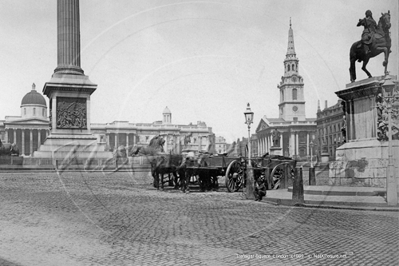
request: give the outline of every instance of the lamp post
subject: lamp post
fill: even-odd
[[[251,145],[250,126],[253,122],[253,118],[254,114],[251,110],[249,102],[247,105],[246,111],[244,112],[245,118],[245,122],[248,126],[248,157],[247,168],[246,189],[246,198],[249,199],[255,199],[254,192],[254,182],[253,171],[251,163]]]
[[[313,150],[314,144],[312,140],[309,145],[310,145],[310,160],[309,177],[309,185],[316,185],[315,174],[315,169],[313,163]]]
[[[312,157],[313,153],[313,148],[314,144],[312,140],[309,145],[310,147],[310,167],[313,168],[313,155]]]
[[[386,77],[383,82],[382,86],[384,90],[384,98],[387,104],[388,120],[388,162],[387,173],[386,188],[386,192],[387,204],[391,206],[395,206],[398,204],[397,189],[397,182],[396,178],[394,174],[394,162],[393,158],[392,135],[392,106],[393,102],[399,100],[399,95],[394,95],[394,87],[398,85],[394,83],[391,78]]]

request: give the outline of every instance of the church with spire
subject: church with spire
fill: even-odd
[[[315,139],[316,131],[316,118],[307,118],[305,110],[304,81],[302,77],[299,73],[299,60],[296,55],[294,41],[294,36],[291,22],[291,18],[288,33],[288,46],[286,56],[283,62],[284,66],[284,74],[281,78],[281,80],[277,87],[280,97],[278,106],[279,110],[279,118],[270,118],[265,115],[262,117],[256,129],[258,152],[260,156],[267,153],[292,157],[296,159],[306,159],[311,153],[310,149],[313,149],[313,156],[317,148],[314,144],[316,143]]]

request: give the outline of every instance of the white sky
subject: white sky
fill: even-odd
[[[224,136],[230,142],[248,134],[243,113],[249,101],[255,116],[252,134],[262,116],[278,117],[279,93],[277,87],[284,73],[283,62],[287,50],[289,22],[291,16],[296,51],[299,61],[299,73],[305,80],[306,117],[316,117],[317,101],[324,107],[324,100],[331,106],[337,102],[335,91],[342,90],[349,81],[349,51],[351,44],[360,39],[363,28],[355,26],[368,8],[377,22],[382,12],[391,11],[391,35],[393,45],[388,70],[396,76],[398,72],[398,0],[333,0],[327,1],[295,0],[211,0],[207,1],[169,0],[160,1],[150,0],[80,0],[82,68],[98,88],[91,96],[91,122],[104,123],[120,120],[135,123],[162,120],[162,112],[166,106],[171,110],[173,124],[186,124],[205,121],[215,134]],[[7,116],[20,115],[20,104],[23,96],[31,90],[31,84],[35,83],[39,93],[50,78],[57,65],[56,14],[56,0],[0,0],[0,120]],[[383,75],[383,54],[369,61],[368,69],[374,76]],[[367,77],[357,62],[358,81]]]

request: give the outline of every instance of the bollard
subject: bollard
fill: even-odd
[[[315,173],[315,169],[314,167],[310,167],[309,170],[309,185],[311,186],[315,186],[316,184]]]
[[[287,169],[286,165],[281,165],[283,166],[279,166],[281,167],[283,172],[281,177],[280,178],[280,187],[278,188],[283,189],[284,189],[288,188],[287,183],[287,175],[286,173]]]
[[[292,200],[294,205],[302,205],[304,202],[304,194],[303,181],[302,168],[295,168],[295,175],[293,183],[293,185]]]
[[[267,190],[271,190],[272,189],[272,185],[273,181],[270,174],[271,174],[271,169],[268,167],[266,167],[265,170],[265,179],[267,182]]]

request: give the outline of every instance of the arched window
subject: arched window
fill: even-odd
[[[36,108],[33,108],[33,114],[35,117],[36,113]]]
[[[290,65],[288,65],[288,71],[290,71]]]
[[[295,66],[296,65],[292,64],[292,70],[295,71]]]
[[[292,92],[292,98],[293,100],[297,100],[297,89],[293,89]]]

